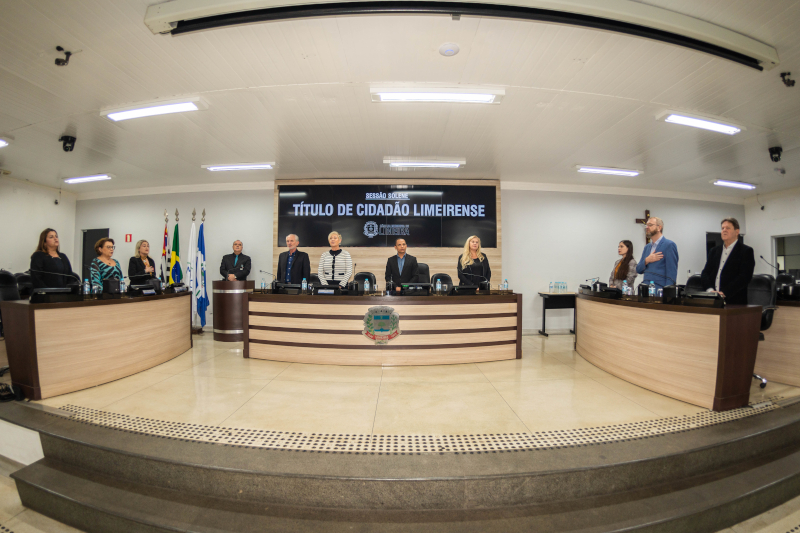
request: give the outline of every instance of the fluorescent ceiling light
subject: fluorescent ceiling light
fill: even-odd
[[[372,102],[424,102],[469,103],[498,104],[503,98],[505,93],[503,89],[473,87],[455,88],[425,88],[400,87],[396,88],[370,88]]]
[[[638,176],[642,171],[637,170],[602,167],[594,167],[582,166],[578,165],[578,172],[585,173],[616,175],[632,177]]]
[[[383,160],[384,164],[389,164],[390,168],[451,168],[449,169],[459,168],[467,163],[465,159],[457,160],[414,160],[395,158],[386,158]]]
[[[0,149],[9,145],[9,140],[8,140],[5,138],[0,137]]]
[[[201,167],[213,172],[218,171],[252,170],[269,170],[274,168],[276,162],[268,162],[266,163],[242,163],[219,165],[202,165]]]
[[[676,124],[709,130],[730,135],[734,135],[745,129],[744,127],[726,123],[719,121],[683,113],[679,113],[668,111],[661,114],[656,118],[662,119],[666,122]]]
[[[756,185],[744,182],[733,181],[725,180],[715,180],[713,183],[714,185],[728,187],[750,190],[756,189]]]
[[[143,117],[207,109],[207,104],[199,97],[193,96],[180,99],[146,102],[125,107],[109,108],[101,110],[100,115],[108,118],[116,122],[131,119]]]
[[[115,176],[112,174],[101,174],[99,175],[95,175],[80,177],[70,178],[66,178],[63,180],[65,183],[72,184],[90,182],[97,181],[110,180]]]

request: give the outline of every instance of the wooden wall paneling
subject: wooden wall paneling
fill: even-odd
[[[670,397],[709,409],[713,408],[717,373],[720,315],[675,312],[666,310],[646,309],[596,302],[578,298],[576,302],[578,326],[576,349],[580,355],[603,370],[634,384]]]
[[[491,282],[495,286],[503,281],[502,272],[501,191],[499,181],[493,180],[436,180],[414,179],[393,180],[379,179],[372,180],[344,179],[311,179],[307,180],[275,180],[273,239],[273,273],[277,271],[278,256],[285,250],[285,236],[278,236],[278,197],[279,187],[283,185],[363,185],[367,184],[384,185],[388,184],[429,185],[488,185],[496,187],[497,232],[497,248],[483,248],[488,259],[492,272]],[[454,284],[458,284],[457,261],[464,248],[414,248],[413,237],[409,237],[408,253],[429,266],[430,274],[443,273],[450,275]],[[375,275],[380,287],[385,290],[385,271],[387,259],[395,254],[393,247],[348,247],[346,240],[341,247],[350,253],[358,272],[371,272]],[[316,275],[321,255],[330,249],[323,247],[303,247],[302,236],[299,249],[309,254],[312,274]]]
[[[800,307],[781,305],[779,301],[779,308],[775,310],[772,324],[770,328],[764,332],[764,340],[759,343],[757,356],[755,364],[755,372],[771,381],[800,387]]]

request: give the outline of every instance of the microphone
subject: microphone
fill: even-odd
[[[260,273],[265,273],[270,275],[274,277],[272,278],[276,278],[277,277],[273,274],[264,270],[259,270]]]
[[[462,274],[473,276],[481,277],[482,278],[488,283],[489,281],[485,276],[471,273],[464,271],[462,271]]]
[[[82,283],[82,280],[74,273],[65,274],[61,273],[43,271],[31,269],[30,269],[25,273],[35,272],[45,274],[55,275],[62,276],[67,276],[77,280],[79,285],[79,287]]]
[[[771,267],[777,269],[775,270],[779,270],[779,268],[774,265],[773,265],[767,261],[766,260],[763,256],[763,255],[758,256],[768,265]]]

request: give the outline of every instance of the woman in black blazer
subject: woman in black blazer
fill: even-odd
[[[79,284],[79,277],[73,273],[70,261],[66,255],[60,252],[58,234],[53,228],[47,228],[40,235],[37,248],[31,257],[30,272],[33,288],[63,288],[70,284]]]
[[[128,270],[128,276],[132,283],[140,283],[156,277],[155,272],[155,263],[149,256],[149,243],[145,240],[139,240],[136,245],[135,256],[130,258]]]

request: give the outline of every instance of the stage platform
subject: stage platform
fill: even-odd
[[[241,344],[214,342],[210,336],[195,336],[193,350],[155,368],[109,384],[42,401],[0,404],[0,423],[39,433],[44,457],[14,474],[23,504],[86,531],[622,531],[719,531],[800,495],[800,389],[771,382],[763,391],[754,380],[750,407],[716,413],[641,389],[597,369],[573,351],[574,336],[523,337],[523,359],[475,364],[414,367],[337,367],[243,359]]]

